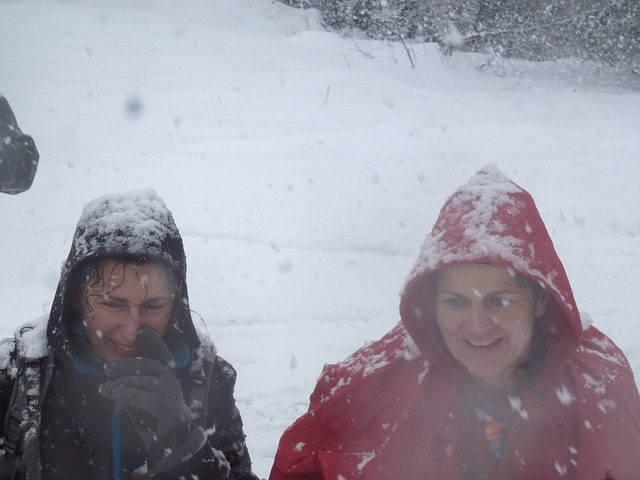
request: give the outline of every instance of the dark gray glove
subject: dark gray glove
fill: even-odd
[[[104,367],[109,380],[100,386],[100,393],[107,398],[113,399],[118,407],[129,415],[134,427],[142,440],[148,452],[148,473],[152,476],[169,470],[186,461],[199,452],[206,442],[206,436],[202,428],[192,425],[192,413],[184,402],[181,384],[176,377],[174,370],[156,359],[144,358],[127,358],[108,362]],[[166,351],[166,346],[160,337],[155,334]]]

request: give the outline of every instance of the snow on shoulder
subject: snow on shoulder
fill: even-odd
[[[8,370],[11,366],[11,360],[16,343],[14,338],[20,338],[18,355],[22,358],[29,360],[33,360],[46,357],[48,352],[47,331],[48,316],[44,316],[36,320],[20,326],[15,333],[15,337],[3,339],[0,343],[0,370]],[[18,373],[15,369],[9,373],[14,377]]]
[[[44,316],[19,328],[17,332],[21,336],[20,349],[19,355],[26,359],[36,359],[46,357],[48,348],[47,331],[48,316]]]
[[[162,251],[162,242],[168,236],[178,236],[178,232],[170,213],[163,200],[151,188],[138,191],[105,195],[93,201],[86,205],[78,222],[77,231],[75,240],[78,255],[82,257],[90,255],[95,252],[100,243],[101,248],[108,250],[117,250],[124,246],[133,254],[147,252],[150,246]]]
[[[363,347],[341,362],[330,365],[326,365],[321,375],[321,381],[326,382],[327,388],[326,394],[321,394],[320,401],[323,402],[334,396],[341,390],[354,382],[358,384],[360,380],[378,373],[392,366],[398,361],[411,362],[420,357],[420,351],[406,330],[403,324],[400,322],[382,338]],[[420,383],[429,367],[428,362],[424,362],[416,380]]]

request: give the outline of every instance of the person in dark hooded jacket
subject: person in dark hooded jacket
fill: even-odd
[[[637,480],[640,476],[640,397],[627,359],[614,343],[579,314],[566,273],[531,196],[494,167],[485,167],[447,200],[408,278],[400,302],[400,323],[381,339],[357,351],[345,361],[325,367],[310,400],[309,410],[282,435],[269,480]]]
[[[0,343],[0,408],[3,421],[0,427],[0,480],[11,479],[175,479],[254,480],[240,417],[233,395],[236,374],[232,366],[216,355],[213,343],[196,330],[190,313],[186,280],[186,260],[182,239],[170,211],[152,189],[104,196],[86,205],[78,223],[69,255],[64,265],[49,317],[19,330],[14,340]]]

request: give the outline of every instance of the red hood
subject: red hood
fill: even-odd
[[[432,297],[429,278],[433,273],[447,265],[465,263],[485,263],[507,267],[539,283],[550,293],[543,331],[546,344],[546,359],[541,375],[550,374],[565,363],[568,356],[578,344],[583,333],[580,317],[565,270],[555,250],[551,239],[530,194],[514,183],[495,167],[489,166],[479,171],[450,197],[443,207],[432,231],[423,244],[420,255],[412,269],[401,298],[400,309],[401,319],[413,340],[430,361],[452,363],[452,359],[442,341],[435,319],[435,309]]]

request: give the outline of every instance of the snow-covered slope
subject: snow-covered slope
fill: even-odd
[[[322,30],[315,14],[264,0],[0,1],[0,91],[9,99],[23,130],[35,138],[42,160],[32,190],[17,196],[0,195],[2,271],[0,278],[0,335],[9,335],[18,324],[47,313],[82,205],[104,193],[152,187],[167,201],[184,236],[189,264],[190,300],[223,355],[238,369],[237,396],[257,474],[267,476],[281,432],[303,411],[323,363],[340,360],[366,342],[378,338],[397,322],[398,294],[425,235],[448,195],[484,164],[494,163],[534,196],[570,277],[579,306],[624,349],[640,377],[640,294],[640,109],[639,78],[570,62],[548,63],[488,62],[485,57],[463,53],[443,58],[435,45],[415,45],[411,52],[415,69],[401,45],[347,39]]]

